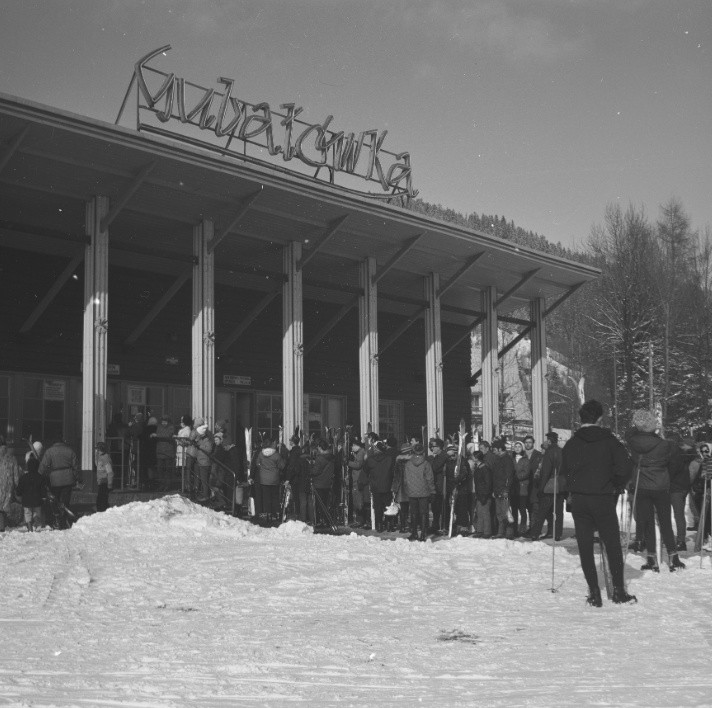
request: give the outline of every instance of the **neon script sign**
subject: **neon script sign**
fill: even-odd
[[[225,154],[246,155],[248,145],[257,146],[261,153],[267,152],[270,157],[288,162],[295,159],[310,168],[315,168],[314,178],[326,169],[330,183],[335,184],[337,174],[353,176],[381,185],[381,193],[365,192],[370,196],[385,198],[401,197],[412,198],[418,194],[412,185],[412,171],[409,152],[392,153],[383,147],[387,132],[373,129],[355,133],[335,132],[329,128],[333,118],[330,114],[322,123],[309,123],[298,118],[304,109],[293,103],[280,104],[281,111],[272,110],[267,102],[253,104],[233,96],[235,81],[229,78],[218,77],[221,89],[201,87],[171,73],[163,72],[147,65],[151,60],[171,49],[169,44],[147,54],[136,63],[127,94],[117,120],[118,124],[133,82],[137,84],[137,128],[167,135],[192,142],[187,135],[152,127],[141,119],[142,112],[150,111],[161,124],[177,121],[185,126],[211,132],[210,142],[204,139],[193,141]],[[224,144],[216,145],[216,139],[224,139]],[[149,75],[154,86],[153,91],[149,86]],[[242,152],[234,142],[242,144]]]

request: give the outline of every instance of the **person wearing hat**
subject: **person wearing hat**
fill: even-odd
[[[108,508],[109,492],[113,487],[113,469],[112,462],[105,443],[100,441],[95,444],[95,461],[97,473],[97,487],[96,512],[103,512]]]
[[[405,464],[404,477],[405,490],[408,496],[411,516],[411,533],[409,540],[418,540],[425,541],[428,535],[429,519],[429,500],[435,493],[434,477],[430,462],[425,458],[423,445],[418,443],[413,446],[413,454]],[[421,532],[419,537],[417,530],[420,526]]]
[[[269,440],[265,440],[256,461],[257,481],[255,488],[255,504],[258,515],[267,521],[278,521],[281,513],[280,498],[280,487],[282,480],[282,472],[286,465],[285,459],[281,456],[276,443]]]
[[[394,474],[394,457],[388,453],[388,445],[383,441],[377,441],[366,458],[365,463],[373,500],[376,531],[381,533],[384,529],[384,512],[391,500],[391,492]]]
[[[430,453],[427,458],[433,470],[435,489],[435,494],[432,499],[433,524],[430,533],[436,533],[444,529],[446,524],[445,517],[448,512],[447,508],[446,469],[448,458],[443,440],[436,437],[430,438],[428,445]]]
[[[552,480],[561,473],[561,449],[558,445],[558,433],[551,431],[546,434],[546,439],[543,445],[544,453],[538,469],[534,474],[534,479],[538,481],[539,488],[538,495],[538,507],[532,522],[529,533],[525,537],[534,540],[550,538],[555,534],[555,540],[561,540],[563,529],[563,518],[565,494],[561,492],[554,493]],[[556,496],[556,527],[554,530],[554,496]],[[543,525],[546,520],[548,529],[546,534],[542,534]]]
[[[197,500],[200,503],[209,501],[211,493],[209,484],[212,464],[211,457],[214,451],[215,446],[214,437],[203,418],[198,417],[195,421],[195,436],[193,441],[197,451],[196,458],[196,462],[200,484],[199,496]]]
[[[39,459],[34,453],[30,452],[30,456],[27,460],[25,473],[20,477],[15,490],[16,495],[21,498],[25,523],[28,531],[32,531],[42,526],[42,505],[47,493],[47,479],[39,473]]]
[[[329,523],[323,509],[329,509],[331,502],[331,493],[335,472],[335,458],[331,444],[324,439],[320,439],[317,444],[317,454],[310,471],[313,488],[315,508],[312,508],[312,496],[309,497],[310,516],[314,524],[314,528],[327,527]]]
[[[670,496],[671,470],[674,464],[673,450],[676,446],[670,441],[662,438],[657,434],[658,422],[655,415],[646,409],[640,409],[633,412],[632,426],[626,433],[625,437],[636,469],[634,476],[634,497],[636,501],[636,526],[644,530],[647,553],[647,561],[640,570],[651,570],[659,572],[656,556],[656,541],[653,524],[656,512],[660,528],[661,536],[667,548],[671,572],[686,567],[679,559],[671,522],[671,501]]]
[[[400,534],[408,531],[409,525],[409,498],[406,491],[404,482],[405,464],[412,457],[413,451],[413,446],[409,443],[405,443],[399,450],[395,460],[395,464],[392,488],[393,500],[400,505],[400,510],[398,515],[399,529]]]
[[[354,512],[361,517],[360,521],[363,528],[370,528],[370,491],[368,487],[368,479],[365,467],[365,461],[366,455],[363,442],[357,437],[351,438],[351,458],[348,462],[348,466],[351,471],[354,480],[353,499]]]

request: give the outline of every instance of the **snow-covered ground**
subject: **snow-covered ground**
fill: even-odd
[[[689,555],[685,572],[640,573],[641,558],[629,553],[626,573],[630,592],[638,595],[638,605],[591,608],[585,604],[586,590],[573,539],[556,547],[555,588],[551,593],[552,548],[544,543],[464,538],[418,543],[362,535],[316,536],[303,524],[291,521],[277,529],[262,529],[171,496],[149,502],[129,504],[81,519],[71,531],[28,533],[15,529],[0,536],[0,706],[153,706],[314,705],[547,706],[614,705],[669,706],[712,705],[712,569],[709,556]]]

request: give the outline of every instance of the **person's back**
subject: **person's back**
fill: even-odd
[[[669,468],[672,455],[671,442],[661,438],[653,431],[645,431],[632,427],[626,434],[626,441],[628,445],[636,467],[636,477],[641,489],[660,490],[668,490],[670,485],[670,477]]]
[[[77,457],[73,450],[63,441],[57,441],[45,451],[40,463],[39,472],[48,476],[49,480],[49,485],[54,488],[70,486],[74,485],[77,477]]]
[[[630,476],[632,463],[624,447],[615,437],[609,429],[594,425],[579,428],[565,445],[562,452],[562,474],[566,477],[568,493],[591,494],[615,494],[624,488]]]
[[[16,494],[21,497],[23,507],[28,508],[34,508],[41,507],[47,491],[47,478],[39,473],[39,462],[36,458],[32,457],[28,459],[27,470],[20,478],[16,490]]]

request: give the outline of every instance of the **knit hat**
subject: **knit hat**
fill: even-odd
[[[551,431],[546,433],[546,438],[555,443],[558,442],[559,438],[558,433],[554,432],[555,431]]]
[[[423,445],[420,443],[416,443],[413,447],[413,453],[417,455],[422,455],[424,451]]]
[[[197,417],[194,422],[194,427],[197,428],[206,424],[202,417]]]
[[[405,444],[401,446],[399,453],[400,454],[411,454],[413,451],[413,446],[408,443],[405,443]]]
[[[147,425],[153,425],[157,426],[158,424],[156,417],[152,416],[148,419]]]

